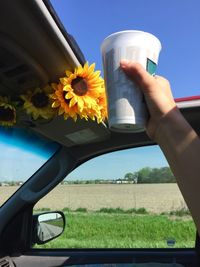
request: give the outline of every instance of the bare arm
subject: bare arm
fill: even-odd
[[[139,64],[131,62],[121,61],[121,67],[125,72],[140,88],[144,94],[145,98],[150,114],[150,118],[146,127],[149,137],[158,143],[166,157],[171,168],[177,180],[179,187],[190,210],[199,233],[200,233],[200,213],[199,209],[200,197],[200,139],[196,133],[184,118],[176,106],[172,96],[170,86],[168,81],[162,77],[153,77],[147,73],[145,69]]]

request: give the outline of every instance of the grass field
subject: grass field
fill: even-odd
[[[58,210],[67,207],[73,210],[81,207],[91,211],[100,209],[101,208],[117,208],[119,207],[123,209],[138,208],[143,207],[150,212],[159,213],[179,209],[184,206],[184,201],[180,192],[176,184],[101,184],[90,184],[88,185],[59,185],[46,196],[38,202],[35,209],[48,208],[54,210]],[[16,186],[2,186],[0,189],[0,205],[19,188]]]
[[[73,210],[80,208],[85,208],[90,211],[98,210],[101,208],[116,208],[129,209],[133,208],[137,209],[143,207],[149,212],[158,213],[179,209],[184,206],[185,206],[184,201],[176,184],[118,184],[96,185],[91,184],[87,185],[60,185],[58,186],[38,203],[35,208],[39,208],[62,209],[67,207]]]
[[[114,248],[149,247],[153,248],[162,247],[170,247],[170,241],[175,242],[174,247],[194,247],[195,237],[195,227],[191,217],[186,212],[187,208],[176,184],[114,184],[100,185],[91,184],[87,185],[59,185],[55,189],[42,199],[38,203],[34,208],[36,211],[48,209],[51,210],[63,210],[66,216],[67,224],[65,231],[60,237],[46,244],[42,247],[57,248]],[[15,187],[0,187],[0,202],[16,189]]]
[[[65,231],[60,237],[42,246],[46,248],[167,248],[171,247],[171,242],[174,242],[173,247],[194,247],[195,237],[195,228],[191,219],[184,220],[180,218],[175,219],[164,215],[160,216],[156,215],[144,215],[108,213],[101,213],[93,212],[87,213],[70,212],[66,213],[65,212],[67,224]]]

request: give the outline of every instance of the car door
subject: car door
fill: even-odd
[[[53,169],[61,170],[61,165],[67,165],[69,158],[57,151],[49,161],[23,185],[17,191],[1,208],[0,212],[2,229],[1,242],[2,267],[7,261],[7,266],[37,266],[43,264],[47,266],[91,265],[113,264],[117,265],[152,266],[198,266],[198,235],[196,239],[196,229],[183,198],[160,150],[155,146],[147,146],[122,150],[106,154],[85,162],[77,168],[65,169],[65,173],[55,172],[51,175]],[[59,238],[43,244],[36,244],[34,238],[34,214],[43,214],[47,215],[55,210],[60,210],[64,212],[66,220],[66,230]],[[56,167],[60,157],[59,168]],[[44,183],[44,175],[48,177]],[[101,166],[107,166],[103,171]],[[131,172],[126,172],[127,166]],[[89,144],[86,149],[89,151]],[[118,170],[122,170],[121,175]],[[133,171],[135,167],[137,171]]]

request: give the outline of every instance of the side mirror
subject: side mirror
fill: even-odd
[[[59,212],[48,212],[40,214],[34,215],[33,216],[33,234],[32,243],[35,244],[43,244],[48,242],[56,238],[62,234],[65,228],[65,217],[64,213],[57,211]]]

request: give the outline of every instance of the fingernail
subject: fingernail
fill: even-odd
[[[122,59],[120,62],[120,66],[123,68],[127,66],[127,65],[131,62],[125,59]]]

